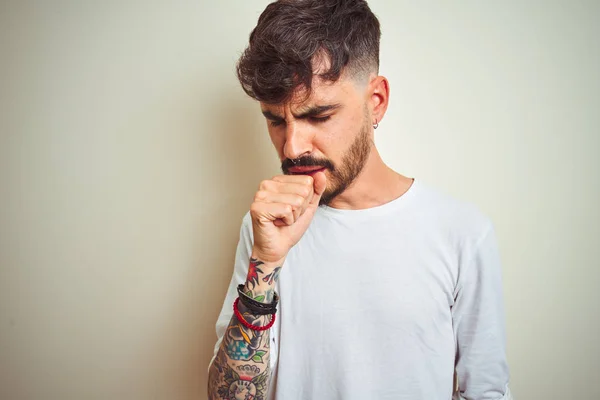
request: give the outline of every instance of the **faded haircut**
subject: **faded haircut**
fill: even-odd
[[[379,22],[365,0],[278,0],[268,5],[259,18],[257,25],[251,33],[248,47],[244,51],[237,64],[237,75],[243,89],[251,98],[270,104],[276,104],[290,100],[297,88],[306,89],[306,95],[309,97],[316,63],[320,65],[319,78],[333,82],[337,81],[343,73],[353,77],[365,77],[372,73],[377,73],[379,66],[379,44],[381,35]]]

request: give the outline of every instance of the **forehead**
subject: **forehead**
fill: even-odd
[[[305,87],[298,87],[293,93],[290,100],[285,103],[273,104],[261,103],[261,110],[275,112],[290,108],[293,112],[317,106],[336,104],[347,104],[356,101],[360,98],[360,87],[355,80],[343,75],[338,80],[333,82],[322,78],[318,75],[314,75],[311,85],[310,93],[308,93]],[[283,115],[283,112],[278,113]]]

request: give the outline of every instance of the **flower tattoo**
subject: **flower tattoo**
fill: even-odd
[[[252,288],[254,288],[259,282],[258,272],[259,273],[263,274],[263,271],[259,268],[258,267],[263,264],[265,264],[263,262],[253,258],[251,258],[250,261],[247,280],[249,284],[252,284]]]

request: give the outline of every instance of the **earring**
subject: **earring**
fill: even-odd
[[[374,129],[377,129],[379,125],[377,120],[376,118],[375,123],[373,126]]]

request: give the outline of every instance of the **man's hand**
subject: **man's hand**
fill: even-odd
[[[283,175],[261,182],[260,186],[250,210],[253,225],[254,243],[252,257],[267,263],[276,263],[280,266],[290,250],[300,239],[308,227],[314,215],[326,185],[326,177],[323,172],[319,172],[313,176],[305,175]]]

